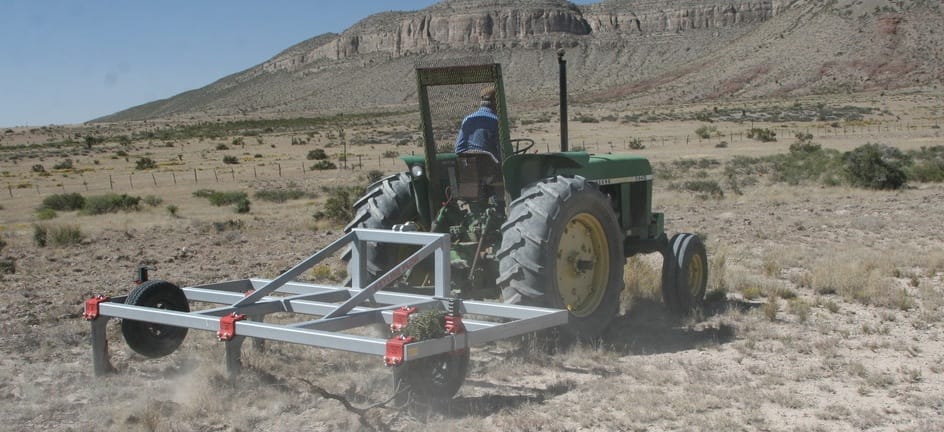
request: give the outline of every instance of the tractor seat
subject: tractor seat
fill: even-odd
[[[485,151],[470,150],[457,154],[457,169],[458,191],[457,198],[475,201],[486,199],[498,189],[503,187],[500,165],[494,155]]]

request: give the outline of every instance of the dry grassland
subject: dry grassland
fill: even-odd
[[[715,430],[944,430],[944,236],[944,186],[940,183],[913,183],[898,192],[805,183],[790,185],[762,176],[734,191],[724,183],[723,165],[735,156],[761,156],[787,152],[795,131],[810,132],[822,147],[847,151],[871,141],[909,150],[944,144],[938,124],[944,121],[940,95],[904,94],[828,101],[829,106],[856,105],[875,109],[860,120],[763,122],[714,121],[721,135],[699,140],[692,132],[707,122],[685,119],[644,122],[620,122],[622,116],[643,111],[623,106],[575,107],[597,123],[571,123],[572,143],[598,152],[621,151],[636,137],[646,148],[633,151],[649,157],[669,179],[657,179],[653,206],[666,214],[667,232],[697,232],[707,239],[711,274],[708,306],[691,318],[668,315],[659,300],[659,256],[633,257],[627,262],[622,314],[600,342],[554,352],[526,337],[475,348],[470,375],[454,402],[443,411],[397,409],[384,403],[390,395],[390,373],[374,358],[274,343],[261,352],[245,347],[245,371],[234,384],[224,376],[222,344],[212,334],[192,331],[179,352],[159,360],[146,360],[125,346],[115,322],[108,327],[115,375],[92,377],[88,324],[80,318],[82,301],[94,293],[121,295],[130,289],[133,269],[140,264],[155,266],[154,276],[185,285],[251,277],[272,277],[337,237],[343,224],[311,216],[324,210],[330,187],[361,184],[370,170],[394,172],[403,168],[391,155],[416,151],[412,113],[320,125],[312,129],[262,132],[259,136],[229,134],[215,138],[148,139],[83,145],[83,136],[113,136],[158,129],[153,123],[10,130],[0,142],[0,172],[8,190],[0,191],[0,257],[14,260],[16,273],[0,275],[0,416],[5,430],[278,431],[311,430]],[[92,216],[69,210],[41,222],[35,210],[46,196],[66,192],[88,196],[112,192],[161,198],[156,207],[141,203],[141,210]],[[556,147],[556,122],[538,121],[550,113],[523,114],[513,135],[534,137],[541,146]],[[33,225],[78,227],[83,238],[78,244],[36,246]],[[249,213],[237,214],[232,205],[216,207],[192,194],[199,189],[247,192],[252,205]],[[310,170],[309,151],[321,147],[335,163],[343,152],[342,130],[350,164],[361,158],[357,169]],[[687,179],[715,179],[725,190],[720,198],[668,186]],[[288,189],[290,184],[309,195],[279,204],[254,198],[255,191]],[[742,135],[750,126],[777,130],[778,141],[765,144]],[[703,169],[668,172],[674,160],[717,160]],[[340,279],[342,266],[336,262],[305,277],[325,280]],[[713,112],[714,106],[672,107],[672,113]],[[134,170],[137,159],[154,159],[155,170]],[[354,410],[320,394],[319,388],[352,404]],[[79,145],[28,146],[74,139]],[[73,169],[52,169],[69,157]],[[223,165],[223,156],[235,156],[240,164]]]

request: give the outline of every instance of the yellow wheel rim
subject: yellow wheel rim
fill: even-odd
[[[574,316],[583,317],[592,314],[598,307],[606,291],[610,266],[609,246],[604,230],[598,219],[589,214],[581,213],[572,218],[566,225],[561,237],[557,254],[557,286],[565,306]]]
[[[703,285],[703,282],[706,276],[706,264],[703,258],[700,254],[693,254],[688,267],[686,276],[688,284],[688,287],[693,297],[700,294],[700,290]]]

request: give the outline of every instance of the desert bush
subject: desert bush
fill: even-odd
[[[84,237],[79,227],[75,225],[67,225],[49,226],[36,224],[38,225],[33,225],[34,230],[33,235],[33,239],[35,244],[40,247],[44,247],[48,245],[59,246],[67,246],[81,243]]]
[[[714,198],[719,199],[724,197],[724,193],[723,190],[718,182],[714,180],[694,180],[692,181],[686,181],[682,183],[674,183],[669,185],[669,188],[675,190],[682,190],[691,192],[700,198]]]
[[[388,150],[383,152],[382,156],[386,158],[395,158],[399,157],[399,153],[397,151],[393,150]]]
[[[125,151],[123,150],[119,150],[114,154],[119,157],[127,157],[128,155],[129,154]]]
[[[152,169],[158,167],[155,161],[147,157],[141,157],[136,162],[136,170],[143,170]]]
[[[752,128],[747,131],[747,138],[752,139],[763,142],[770,142],[777,141],[776,136],[776,132],[768,128]]]
[[[575,120],[582,123],[599,123],[599,119],[596,118],[590,115],[582,114],[578,114],[575,116]]]
[[[171,217],[177,217],[179,208],[175,205],[173,204],[169,204],[166,208]]]
[[[36,213],[37,219],[42,220],[48,220],[56,218],[58,215],[56,211],[50,208],[42,207],[37,209]]]
[[[923,147],[919,150],[909,152],[909,158],[912,162],[905,170],[909,181],[924,182],[944,182],[944,146]]]
[[[225,221],[217,222],[213,222],[212,225],[216,232],[234,231],[238,231],[244,228],[244,224],[242,221],[233,219]]]
[[[247,198],[240,200],[236,203],[235,211],[240,214],[250,213],[250,200]]]
[[[257,199],[270,202],[281,203],[285,202],[289,200],[294,200],[304,198],[310,196],[307,192],[295,187],[290,187],[286,189],[267,189],[256,191],[253,196]]]
[[[633,138],[633,139],[629,141],[629,148],[635,150],[640,150],[645,149],[645,146],[639,138]]]
[[[326,160],[320,160],[311,166],[311,170],[322,170],[335,169],[338,167],[333,162]]]
[[[58,163],[53,166],[53,169],[64,170],[73,169],[74,167],[73,162],[72,160],[67,158],[61,162]]]
[[[152,207],[156,207],[162,204],[164,200],[160,197],[153,195],[148,195],[143,198],[143,202],[149,206]]]
[[[844,154],[842,159],[846,176],[852,185],[872,189],[899,189],[903,187],[907,180],[903,167],[907,165],[908,159],[901,151],[896,148],[878,144],[869,143]]]
[[[236,191],[224,192],[207,189],[200,189],[200,190],[193,192],[193,196],[207,199],[213,206],[222,206],[236,204],[243,200],[248,200],[248,195],[244,192]]]
[[[35,173],[45,173],[46,171],[43,165],[41,164],[35,164],[31,167],[31,171]]]
[[[722,141],[715,145],[716,148],[727,148],[729,144],[727,141]]]
[[[328,157],[326,153],[323,149],[313,149],[308,152],[307,157],[308,160],[324,160]]]
[[[237,137],[232,140],[232,145],[237,146],[244,146],[245,144],[245,139],[242,137]]]
[[[371,184],[380,180],[385,176],[385,172],[378,170],[370,170],[365,174],[365,178],[366,184],[370,185]]]
[[[328,196],[322,210],[315,212],[312,216],[317,220],[328,219],[334,222],[343,223],[350,221],[353,217],[353,204],[364,192],[364,188],[359,186],[339,186],[324,189]]]
[[[236,156],[229,155],[225,156],[224,156],[222,160],[224,164],[239,164],[239,160]]]
[[[220,143],[215,146],[216,151],[217,150],[221,150],[219,151],[228,150],[229,150],[229,148],[226,144],[222,143]]]
[[[712,137],[710,136],[718,135],[718,131],[716,126],[703,125],[699,127],[695,130],[695,134],[702,139],[706,139]]]
[[[83,208],[86,201],[85,197],[78,193],[66,193],[62,194],[56,194],[45,197],[39,209],[46,208],[58,211],[68,211],[79,210]]]
[[[85,204],[82,209],[82,214],[96,215],[121,211],[138,211],[141,198],[136,196],[130,196],[126,194],[104,194],[106,195],[91,196],[86,199]]]

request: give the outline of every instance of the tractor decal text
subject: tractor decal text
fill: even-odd
[[[596,183],[600,185],[606,185],[624,183],[640,182],[645,181],[649,181],[653,179],[653,175],[644,175],[640,176],[635,176],[615,178],[602,179],[592,180]]]

